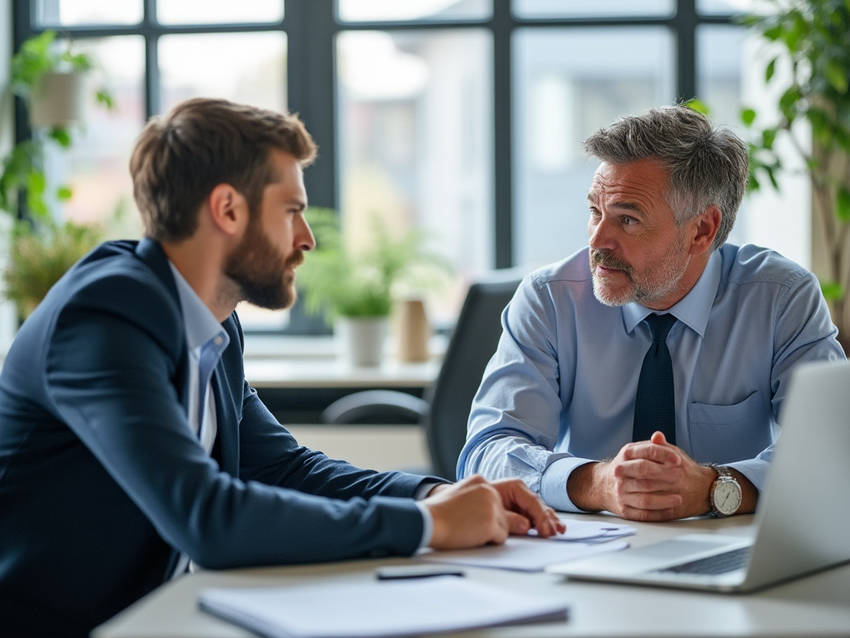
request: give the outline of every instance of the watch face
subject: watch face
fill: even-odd
[[[730,515],[735,513],[740,506],[742,498],[740,489],[738,485],[731,481],[720,481],[716,486],[714,493],[714,505],[719,512],[724,515]]]

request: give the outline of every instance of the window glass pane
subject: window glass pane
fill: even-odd
[[[159,41],[159,63],[161,75],[162,109],[167,110],[178,102],[191,97],[218,97],[275,110],[286,110],[286,35],[279,32],[259,33],[182,35],[163,36]]]
[[[104,2],[100,0],[37,0],[34,9],[35,22],[41,26],[67,26],[87,24],[135,24],[141,22],[143,15],[142,0],[123,0],[119,2]]]
[[[51,143],[46,146],[46,168],[51,183],[71,185],[73,197],[60,208],[63,215],[76,221],[102,223],[109,238],[131,238],[140,236],[141,226],[132,196],[132,187],[127,166],[132,148],[145,120],[143,89],[144,43],[140,36],[118,36],[74,42],[72,51],[89,53],[97,62],[99,69],[87,79],[92,99],[88,101],[85,123],[72,129],[74,143],[66,153]],[[115,108],[108,111],[94,103],[93,92],[105,84],[115,99]]]
[[[697,83],[700,99],[711,108],[712,120],[717,124],[730,127],[746,140],[750,133],[740,122],[739,112],[743,105],[754,108],[758,114],[756,125],[760,126],[777,124],[780,118],[776,104],[791,77],[789,68],[778,63],[775,77],[767,87],[764,82],[764,68],[776,51],[742,27],[705,25],[699,27],[697,33]],[[783,158],[783,165],[790,168],[778,175],[782,191],[778,193],[768,186],[755,193],[745,196],[729,241],[733,243],[754,243],[772,248],[808,267],[810,263],[810,189],[802,168],[800,160],[787,138],[779,135],[775,147]],[[808,130],[797,131],[800,140],[811,139]]]
[[[356,244],[368,242],[369,219],[374,215],[387,222],[392,232],[421,227],[434,239],[430,246],[443,254],[455,267],[451,288],[434,291],[429,300],[428,311],[436,321],[455,319],[468,279],[492,264],[492,119],[491,38],[482,29],[417,32],[351,32],[341,34],[337,39],[341,207],[347,239]]]
[[[279,22],[283,17],[284,0],[158,0],[157,7],[157,20],[164,24],[244,23],[261,22]]]
[[[492,0],[338,0],[338,17],[344,21],[393,21],[426,19],[431,20],[443,20],[488,18],[492,12]]]
[[[532,18],[555,17],[631,16],[642,15],[671,15],[674,11],[674,0],[572,0],[568,2],[561,0],[515,0],[514,5],[514,13],[519,16]]]
[[[774,0],[697,0],[696,8],[699,13],[704,14],[735,14],[755,12],[758,13],[769,13],[776,10],[776,4]]]
[[[162,36],[159,42],[159,62],[161,73],[162,108],[164,112],[182,100],[194,97],[217,97],[279,111],[286,111],[286,35],[279,32],[261,33],[181,35]],[[270,311],[241,303],[238,310],[245,329],[278,329],[288,323],[288,311]]]
[[[515,42],[514,145],[515,202],[514,225],[514,259],[517,264],[533,266],[560,259],[587,245],[587,205],[586,194],[598,162],[584,155],[581,142],[594,131],[621,116],[643,112],[652,107],[671,103],[674,95],[673,45],[670,33],[664,28],[646,28],[590,29],[523,29],[518,31]]]

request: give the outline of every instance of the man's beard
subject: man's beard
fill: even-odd
[[[620,306],[633,301],[647,305],[667,297],[673,292],[684,275],[688,262],[687,258],[680,258],[684,248],[681,236],[662,261],[641,274],[636,274],[633,267],[628,263],[616,257],[608,251],[597,249],[590,250],[589,256],[594,295],[601,303],[611,306]],[[620,270],[626,277],[631,285],[615,291],[607,288],[605,283],[600,280],[596,273],[596,265]]]
[[[228,257],[225,266],[224,274],[234,282],[239,290],[239,298],[260,307],[275,310],[291,307],[297,298],[293,276],[286,273],[303,262],[303,251],[296,250],[288,257],[283,256],[261,230],[260,225],[252,219],[240,244]]]

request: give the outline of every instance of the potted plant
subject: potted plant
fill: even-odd
[[[3,274],[7,297],[16,302],[20,316],[25,317],[43,297],[55,281],[78,259],[95,245],[100,235],[97,229],[70,221],[57,223],[49,210],[49,200],[66,201],[73,195],[70,186],[61,183],[48,193],[48,181],[44,171],[44,148],[50,143],[67,150],[73,143],[71,126],[83,116],[80,104],[82,77],[95,65],[87,54],[57,50],[54,31],[47,31],[24,42],[11,61],[10,87],[13,94],[23,100],[31,115],[32,138],[18,142],[3,159],[0,177],[0,209],[11,215],[9,262]],[[102,89],[96,93],[97,103],[112,109],[113,101],[108,92]]]
[[[425,250],[425,234],[415,229],[395,237],[375,216],[371,220],[369,245],[359,251],[353,250],[343,237],[336,212],[328,209],[310,209],[310,220],[318,245],[299,270],[298,278],[304,292],[306,310],[312,314],[323,313],[326,320],[334,325],[343,355],[354,365],[379,365],[389,316],[393,308],[394,294],[402,282],[415,287],[433,284],[435,271],[449,269],[444,259]]]
[[[763,71],[767,83],[778,82],[777,65],[786,64],[790,67],[790,80],[778,100],[780,119],[772,122],[752,108],[742,108],[741,120],[752,134],[750,144],[751,167],[750,190],[759,189],[765,181],[778,191],[783,163],[774,143],[781,137],[788,139],[803,161],[811,183],[813,222],[813,268],[820,278],[823,292],[839,330],[839,339],[846,353],[850,354],[850,310],[846,301],[850,284],[850,91],[847,84],[850,71],[850,4],[844,0],[773,0],[777,10],[769,15],[747,17],[743,20],[777,48],[777,54],[768,61]],[[800,121],[809,122],[812,140],[801,139]]]

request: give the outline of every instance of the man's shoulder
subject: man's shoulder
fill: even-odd
[[[813,275],[804,267],[774,250],[751,244],[740,245],[726,244],[720,250],[723,266],[723,277],[729,286],[743,286],[759,284],[765,284],[783,287],[791,287],[797,285],[802,281],[813,279]]]
[[[543,287],[560,284],[588,284],[592,281],[588,261],[588,248],[586,247],[559,261],[541,267],[533,271],[528,278],[536,287]]]

